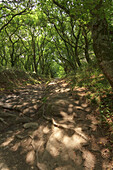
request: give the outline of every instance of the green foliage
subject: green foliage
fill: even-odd
[[[47,99],[46,95],[45,97],[42,98],[42,102],[45,103],[46,103]]]
[[[51,70],[52,77],[55,77],[53,78],[57,77],[61,78],[65,76],[65,73],[63,67],[55,62],[53,62]]]

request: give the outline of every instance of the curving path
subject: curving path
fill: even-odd
[[[39,85],[28,86],[24,88],[19,89],[9,94],[0,95],[0,170],[30,170],[34,169],[45,170],[105,170],[110,170],[113,168],[113,164],[112,156],[107,146],[108,142],[102,130],[99,125],[99,121],[96,119],[93,108],[89,106],[89,105],[85,98],[86,93],[85,89],[81,88],[74,88],[73,93],[67,83],[63,80],[57,79],[50,83],[46,86],[45,84]]]

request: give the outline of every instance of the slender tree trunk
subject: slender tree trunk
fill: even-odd
[[[34,68],[34,70],[37,74],[37,67],[36,56],[35,43],[35,39],[33,34],[32,37],[32,44],[33,56]]]
[[[81,29],[80,27],[76,38],[75,49],[75,54],[77,63],[80,68],[81,64],[80,60],[78,56],[78,47],[79,39],[81,31]]]
[[[78,52],[77,47],[76,45],[75,50],[76,61],[79,67],[81,66],[81,64],[80,60],[78,56]]]
[[[14,43],[12,43],[12,51],[10,55],[11,59],[11,67],[14,67],[15,64],[14,59]]]
[[[83,32],[85,43],[85,57],[87,62],[90,63],[91,63],[91,59],[90,59],[88,51],[89,49],[89,45],[87,35],[87,33],[84,27],[83,28]]]

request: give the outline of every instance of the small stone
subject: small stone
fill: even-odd
[[[16,137],[19,139],[24,139],[26,136],[21,135],[17,134]]]
[[[26,129],[31,128],[37,128],[38,127],[38,123],[34,122],[29,122],[31,123],[26,123],[22,126]]]
[[[84,131],[90,130],[92,128],[90,127],[84,127],[83,130]]]
[[[76,119],[79,121],[84,121],[84,119],[80,118]]]
[[[28,118],[19,118],[15,121],[18,123],[26,123],[30,122],[30,119]]]
[[[7,134],[12,134],[14,132],[12,131],[8,131]]]

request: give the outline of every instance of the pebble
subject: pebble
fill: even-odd
[[[38,123],[34,122],[29,122],[31,123],[26,123],[22,126],[26,129],[31,128],[37,128],[38,127]]]

